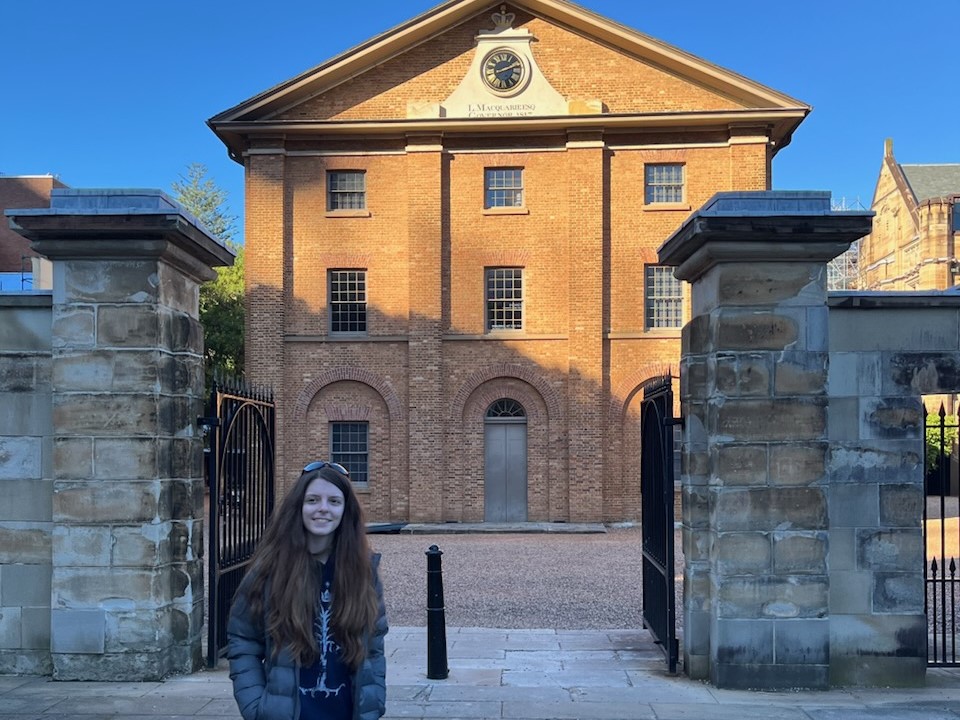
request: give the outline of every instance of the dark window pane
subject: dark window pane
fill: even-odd
[[[352,481],[356,483],[368,483],[369,479],[368,466],[369,448],[368,444],[369,428],[368,423],[362,422],[333,422],[331,426],[331,461],[343,465],[349,472]]]

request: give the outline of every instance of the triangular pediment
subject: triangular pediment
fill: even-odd
[[[450,0],[212,118],[209,123],[228,145],[235,129],[313,123],[424,123],[499,117],[566,117],[684,116],[684,126],[704,124],[703,114],[730,114],[729,122],[764,123],[772,127],[775,144],[782,145],[810,109],[804,103],[564,0],[519,0],[507,3],[484,0]],[[483,64],[494,49],[518,58],[527,74],[522,91],[484,85]],[[589,69],[584,68],[584,56],[590,55]],[[491,112],[474,114],[476,107]]]

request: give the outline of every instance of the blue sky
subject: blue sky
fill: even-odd
[[[0,174],[54,174],[71,187],[145,187],[166,190],[193,161],[207,165],[209,176],[229,193],[229,209],[242,229],[243,173],[205,123],[208,118],[438,4],[432,0],[355,0],[348,2],[285,0],[169,0],[163,4],[110,0],[6,0],[0,9],[3,39],[0,45]],[[907,5],[886,0],[810,0],[800,3],[742,0],[732,3],[704,0],[658,3],[635,0],[581,0],[584,7],[810,104],[814,110],[774,162],[774,189],[830,190],[835,198],[869,207],[887,136],[894,138],[896,159],[904,163],[960,163],[960,62],[956,53],[957,0],[915,0]]]

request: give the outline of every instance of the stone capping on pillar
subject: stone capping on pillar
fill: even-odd
[[[871,231],[873,211],[832,211],[829,191],[756,191],[752,192],[722,192],[716,194],[686,220],[659,248],[658,255],[660,264],[675,266],[675,278],[692,282],[700,277],[718,262],[727,261],[741,262],[815,260],[827,261],[842,254],[851,244]]]
[[[213,267],[233,265],[235,255],[224,243],[214,237],[197,218],[159,189],[86,189],[60,188],[52,190],[50,208],[6,210],[10,227],[32,241],[32,249],[45,256],[61,259],[128,259],[136,257],[158,257],[201,282],[216,278]]]

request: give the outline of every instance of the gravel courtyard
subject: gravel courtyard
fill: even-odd
[[[426,551],[435,543],[443,553],[442,562],[446,625],[454,627],[586,629],[625,629],[641,627],[641,536],[639,527],[608,529],[607,533],[579,534],[418,534],[370,535],[373,548],[382,554],[381,570],[390,624],[398,626],[426,626]]]

